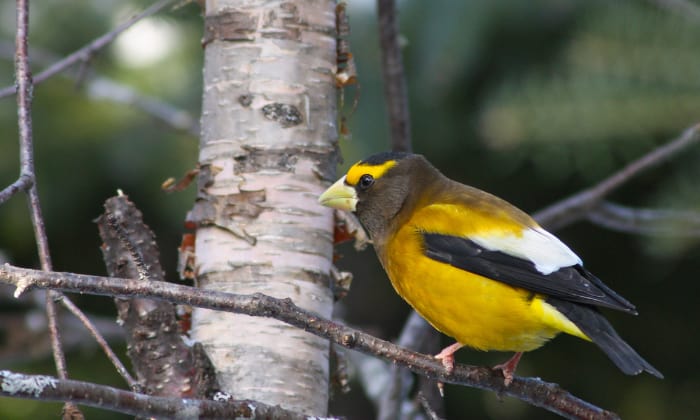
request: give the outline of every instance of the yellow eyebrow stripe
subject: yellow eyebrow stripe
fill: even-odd
[[[381,164],[377,165],[366,163],[361,161],[353,165],[348,171],[346,175],[346,183],[353,186],[357,184],[362,175],[368,174],[377,179],[384,175],[384,173],[396,165],[397,161],[395,160],[389,160]]]

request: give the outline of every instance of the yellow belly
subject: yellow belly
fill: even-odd
[[[399,232],[380,254],[380,258],[396,291],[420,314],[438,330],[454,338],[460,343],[480,350],[525,351],[536,349],[560,332],[564,332],[588,339],[578,328],[553,307],[545,302],[542,296],[477,275],[428,258],[416,258],[423,253],[420,238],[410,238],[410,235],[420,235],[412,227],[406,227]]]

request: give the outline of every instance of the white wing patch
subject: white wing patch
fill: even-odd
[[[553,235],[540,227],[524,230],[522,236],[510,235],[496,235],[469,237],[473,242],[491,251],[499,251],[515,257],[531,261],[537,270],[545,276],[562,268],[577,265],[582,265],[581,259],[566,245]]]

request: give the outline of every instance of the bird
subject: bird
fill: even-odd
[[[537,223],[531,216],[503,199],[446,177],[422,155],[402,152],[382,152],[355,163],[344,175],[318,197],[320,205],[354,213],[369,235],[379,260],[396,292],[434,328],[457,341],[436,355],[448,373],[454,370],[454,353],[464,346],[486,351],[516,352],[511,359],[494,367],[502,372],[506,387],[512,382],[515,370],[523,353],[537,349],[562,332],[596,344],[624,374],[635,375],[646,372],[658,378],[664,376],[621,338],[598,308],[605,308],[636,315],[635,306],[610,288],[584,267],[581,259],[564,243]]]

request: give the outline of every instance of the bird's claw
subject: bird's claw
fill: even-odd
[[[514,373],[516,369],[522,355],[522,352],[517,352],[512,358],[505,362],[501,364],[497,365],[492,368],[494,370],[500,370],[504,377],[504,386],[507,387],[511,384],[514,378]]]

